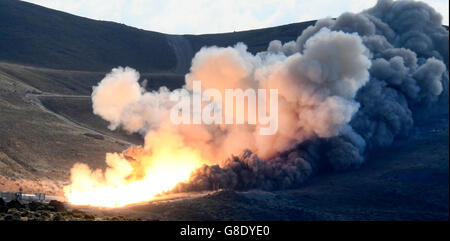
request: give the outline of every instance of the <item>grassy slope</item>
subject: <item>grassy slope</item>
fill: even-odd
[[[176,68],[177,62],[176,56],[166,34],[142,30],[117,23],[87,19],[62,12],[49,9],[25,2],[14,0],[0,0],[0,61],[59,69],[98,71],[105,72],[116,66],[131,66],[142,72],[171,72]],[[264,29],[230,33],[199,35],[184,35],[195,52],[205,45],[229,46],[241,42],[245,42],[253,53],[266,49],[269,42],[274,39],[286,41],[294,40],[301,32],[305,28],[314,22],[305,22]]]
[[[105,135],[111,136],[130,142],[134,144],[143,144],[143,139],[140,135],[136,134],[129,134],[122,130],[111,131],[107,128],[109,123],[98,116],[93,114],[92,107],[92,102],[90,98],[77,98],[45,97],[41,97],[40,99],[43,104],[49,109],[54,112],[60,114],[65,117],[81,125],[89,128],[94,129],[101,133]]]
[[[65,70],[61,70],[28,66],[4,62],[0,62],[0,71],[12,76],[42,92],[72,95],[90,95],[92,92],[92,87],[94,86],[105,76],[106,72],[81,71]],[[167,73],[141,73],[141,80],[148,79],[147,88],[152,89],[156,89],[164,85],[171,89],[178,88],[184,84],[184,76],[179,74]]]
[[[171,70],[176,64],[175,56],[168,44],[164,34],[141,30],[112,22],[96,21],[49,9],[25,2],[14,0],[0,0],[0,60],[18,63],[62,69],[105,71],[119,65],[127,65],[132,66],[142,71],[158,71]]]
[[[5,191],[9,190],[14,191],[29,180],[42,181],[42,185],[24,186],[24,191],[44,191],[46,183],[50,180],[63,181],[68,181],[68,172],[74,163],[79,161],[86,162],[95,167],[103,167],[105,153],[109,151],[122,151],[125,147],[114,139],[107,137],[102,141],[85,135],[88,131],[76,128],[48,113],[43,111],[37,106],[31,103],[25,97],[27,93],[39,91],[25,82],[0,70],[0,190]],[[51,192],[56,190],[51,188]]]

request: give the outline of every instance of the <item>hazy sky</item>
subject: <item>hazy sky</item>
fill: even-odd
[[[357,12],[375,5],[376,0],[311,0],[178,0],[26,0],[29,2],[81,16],[99,20],[105,20],[117,22],[143,29],[167,33],[180,34],[195,34],[225,32],[236,31],[268,27],[321,18],[330,16],[335,17],[346,11]],[[440,12],[443,16],[445,25],[449,25],[449,7],[448,0],[423,0]]]

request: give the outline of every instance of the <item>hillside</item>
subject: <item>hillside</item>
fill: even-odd
[[[207,45],[230,46],[243,41],[249,46],[249,50],[254,53],[265,49],[271,40],[278,39],[285,41],[295,39],[303,29],[314,22],[297,23],[278,27],[232,33],[200,35],[171,35],[143,30],[112,22],[100,21],[93,20],[46,8],[29,3],[16,0],[0,0],[0,61],[58,69],[96,71],[105,72],[116,66],[132,66],[141,72],[176,72],[184,75],[189,69],[191,57],[203,46]]]
[[[128,146],[125,142],[113,137],[106,136],[102,139],[94,138],[97,132],[86,128],[81,128],[44,109],[32,95],[42,93],[42,91],[30,85],[22,78],[18,78],[0,70],[0,191],[15,191],[22,186],[26,192],[37,192],[58,193],[61,185],[68,180],[68,172],[74,163],[81,160],[88,162],[101,168],[105,153],[111,150],[120,151]],[[35,79],[32,75],[22,70],[22,74],[28,74],[28,80]]]
[[[169,46],[164,35],[160,33],[145,31],[112,22],[96,21],[49,9],[28,3],[15,0],[0,0],[0,60],[9,62],[61,69],[106,71],[117,65],[129,65],[141,70],[171,70],[176,63],[175,55]]]

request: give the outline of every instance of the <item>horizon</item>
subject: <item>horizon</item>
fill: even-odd
[[[300,22],[304,22],[329,17],[336,17],[345,12],[360,12],[375,5],[377,0],[362,1],[352,0],[343,2],[327,0],[309,2],[301,0],[285,0],[281,3],[270,1],[248,1],[244,2],[220,0],[210,4],[207,0],[185,1],[170,0],[165,2],[151,1],[133,0],[129,1],[119,0],[112,1],[96,0],[87,1],[65,0],[58,1],[40,0],[21,0],[40,6],[96,20],[116,22],[141,29],[169,34],[207,34],[233,32],[273,27]],[[448,1],[438,0],[425,0],[424,2],[431,6],[443,16],[442,24],[449,26],[449,6]]]

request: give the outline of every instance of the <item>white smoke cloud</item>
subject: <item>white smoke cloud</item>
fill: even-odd
[[[270,53],[254,55],[248,52],[245,45],[241,43],[233,47],[222,48],[216,47],[207,47],[200,50],[193,59],[190,73],[186,75],[186,90],[192,91],[192,81],[200,80],[204,89],[214,88],[223,93],[227,89],[246,88],[261,89],[278,89],[279,97],[279,131],[273,136],[261,136],[257,131],[259,126],[245,125],[225,125],[213,126],[191,125],[178,125],[170,124],[169,113],[175,103],[169,99],[170,92],[165,88],[152,92],[146,92],[138,85],[139,75],[131,68],[117,68],[105,77],[94,90],[92,97],[94,112],[110,122],[112,128],[121,127],[131,132],[147,133],[151,130],[158,130],[161,125],[170,125],[177,130],[187,144],[200,149],[210,161],[215,162],[241,152],[248,148],[264,158],[269,158],[290,148],[294,145],[313,137],[330,137],[338,135],[341,127],[349,122],[360,106],[354,99],[357,90],[368,81],[370,64],[369,53],[362,43],[361,38],[357,35],[323,29],[306,42],[303,54],[299,53],[289,56],[280,53],[274,54]]]
[[[121,123],[122,115],[124,108],[133,103],[137,102],[141,97],[142,90],[138,82],[140,76],[138,72],[133,69],[126,67],[128,68],[117,68],[112,70],[102,81],[103,84],[93,88],[92,98],[93,104],[93,113],[99,115],[111,123],[110,128],[115,129]]]

